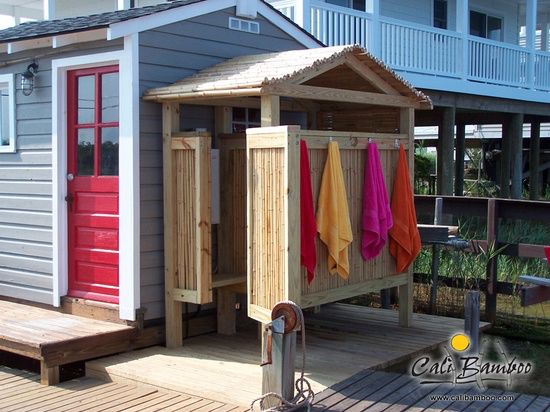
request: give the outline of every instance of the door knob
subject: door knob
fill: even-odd
[[[69,181],[73,181],[74,179],[74,175],[72,173],[68,173],[70,174],[67,174],[67,180]]]

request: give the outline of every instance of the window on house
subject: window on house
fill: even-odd
[[[244,133],[247,128],[256,127],[261,127],[261,115],[259,109],[241,108],[232,108],[232,129],[234,133]]]
[[[437,28],[443,29],[447,29],[447,22],[448,24],[447,15],[448,15],[447,10],[447,0],[434,0],[433,9],[433,26]]]
[[[351,8],[356,10],[365,11],[366,3],[365,5],[365,0],[326,0],[326,3],[332,4],[343,7]]]
[[[15,142],[15,123],[14,119],[15,115],[14,100],[13,77],[12,73],[7,75],[0,75],[0,152],[15,152],[16,147]]]
[[[470,33],[471,35],[489,39],[497,41],[503,41],[502,34],[503,36],[502,25],[502,19],[497,17],[487,15],[487,14],[475,11],[470,11]]]

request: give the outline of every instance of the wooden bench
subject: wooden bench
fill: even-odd
[[[50,385],[59,383],[59,366],[70,363],[113,354],[128,350],[131,341],[137,336],[138,332],[135,327],[65,314],[24,304],[0,300],[0,349],[9,352],[32,358],[40,361],[41,377],[41,384]]]
[[[246,274],[214,274],[212,278],[212,287],[217,290],[217,333],[225,335],[232,335],[236,333],[236,312],[237,294],[240,293],[246,294]]]

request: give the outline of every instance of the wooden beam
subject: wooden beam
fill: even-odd
[[[500,170],[498,183],[499,185],[499,197],[504,198],[509,198],[510,196],[511,153],[511,129],[512,129],[510,117],[508,116],[506,120],[502,125],[501,153],[499,165]]]
[[[354,103],[398,107],[411,107],[419,109],[426,106],[411,98],[404,96],[394,96],[386,94],[367,92],[312,86],[298,85],[290,85],[282,83],[263,87],[261,91],[264,94],[273,94],[283,96],[325,101],[332,101]]]
[[[107,29],[103,29],[99,29],[80,32],[66,34],[54,36],[52,42],[52,47],[57,48],[73,44],[107,39]]]
[[[397,96],[401,95],[397,90],[387,83],[387,81],[383,79],[371,69],[362,62],[357,58],[357,57],[353,56],[347,56],[346,60],[346,64],[354,71],[379,90],[387,94]]]
[[[511,169],[510,173],[511,183],[511,198],[516,199],[521,199],[522,195],[522,182],[523,160],[522,142],[523,138],[523,114],[513,114],[511,120],[511,128],[510,132],[511,142],[510,140],[511,148],[511,153],[510,163]]]
[[[496,319],[497,299],[497,264],[498,260],[496,255],[487,261],[486,278],[487,283],[485,311],[487,321],[494,324]],[[493,250],[497,247],[498,212],[498,206],[497,199],[491,197],[487,202],[487,247],[486,251]]]
[[[475,110],[483,112],[520,113],[533,115],[548,116],[548,104],[535,102],[475,95],[424,89],[421,90],[430,97],[438,106],[445,107],[454,107],[457,109],[462,109]]]
[[[535,304],[542,303],[550,300],[550,287],[546,286],[531,286],[527,287],[522,287],[520,290],[520,294],[521,306],[524,307],[529,306]]]
[[[52,47],[52,37],[45,37],[43,38],[39,38],[27,40],[12,42],[8,43],[7,49],[7,53],[11,54],[22,51],[40,48]]]
[[[156,101],[160,102],[167,101],[178,101],[187,103],[187,101],[212,98],[213,99],[231,97],[241,97],[258,96],[263,93],[261,88],[253,88],[235,89],[219,90],[191,91],[185,90],[176,86],[169,86],[149,91],[142,98],[145,100]]]
[[[455,114],[455,108],[443,108],[441,121],[438,132],[437,163],[437,193],[443,195],[452,195],[453,191],[454,159],[454,136]]]
[[[540,159],[540,122],[531,122],[530,146],[529,157],[529,198],[532,200],[538,200],[541,192],[540,187],[540,175],[539,171]]]
[[[465,144],[466,143],[465,134],[466,125],[463,123],[457,123],[456,128],[455,155],[455,171],[454,192],[455,196],[463,196],[464,192],[464,166]]]
[[[172,168],[172,150],[171,146],[172,134],[179,131],[180,125],[180,115],[179,104],[175,103],[163,103],[163,176],[164,198],[164,236],[165,276],[165,307],[166,337],[166,346],[170,348],[182,346],[183,342],[182,311],[182,303],[175,299],[174,293],[178,287],[178,280],[177,273],[174,261],[177,246],[176,237],[176,225],[171,221],[174,214],[174,201]]]
[[[59,383],[59,366],[48,366],[44,360],[40,360],[40,378],[41,384],[49,386],[50,385],[55,385]]]
[[[261,95],[261,127],[280,126],[280,97],[275,95]]]
[[[413,303],[414,300],[413,295],[413,275],[411,270],[407,275],[407,282],[399,286],[399,316],[398,320],[399,326],[404,327],[409,327],[412,325]]]
[[[227,335],[232,335],[236,334],[236,312],[237,294],[229,287],[217,288],[217,330],[218,334]]]

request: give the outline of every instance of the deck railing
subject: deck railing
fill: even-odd
[[[402,70],[454,77],[459,77],[461,65],[460,60],[460,53],[462,46],[462,40],[460,36],[452,32],[435,28],[403,22],[382,17],[380,34],[381,48],[381,57],[384,62],[393,68]]]
[[[303,27],[326,45],[361,44],[391,67],[400,71],[434,76],[452,78],[527,89],[550,90],[550,52],[533,52],[521,46],[491,40],[395,19],[325,3],[318,0],[276,0],[270,4]]]
[[[509,44],[488,40],[487,39],[470,37],[468,41],[469,45],[469,71],[468,76],[470,79],[492,83],[519,86],[527,86],[527,78],[526,74],[528,58],[528,53],[525,48]]]
[[[366,48],[371,49],[373,44],[368,43],[372,36],[373,26],[372,19],[369,13],[362,12],[317,1],[310,1],[310,22],[311,26],[310,31],[314,36],[328,46],[350,44],[359,44]]]
[[[534,83],[535,88],[545,90],[550,90],[550,53],[540,52],[536,52],[534,60],[534,72],[535,76]]]

